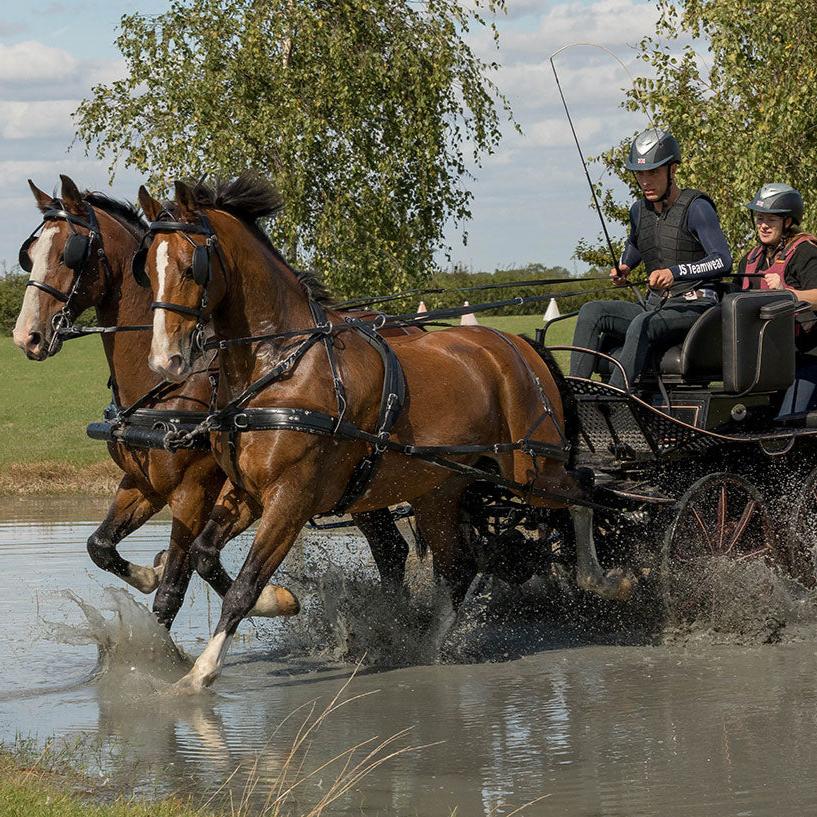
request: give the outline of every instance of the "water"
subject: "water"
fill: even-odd
[[[0,738],[9,745],[20,737],[82,745],[87,767],[118,788],[147,797],[182,791],[201,799],[245,796],[257,813],[295,772],[289,751],[303,722],[313,722],[347,682],[358,658],[364,662],[338,701],[357,697],[324,717],[295,759],[305,773],[341,756],[295,791],[289,813],[301,814],[328,795],[349,747],[361,744],[355,763],[382,741],[406,729],[385,751],[422,746],[386,761],[331,805],[328,814],[449,816],[505,814],[538,797],[522,814],[603,817],[806,814],[817,812],[817,643],[802,607],[811,601],[791,596],[776,604],[778,645],[766,645],[767,629],[735,647],[722,631],[675,637],[673,646],[654,646],[655,634],[634,626],[624,615],[621,627],[599,626],[587,637],[586,611],[574,620],[536,584],[521,592],[495,585],[493,601],[476,592],[451,634],[443,626],[450,611],[432,589],[427,566],[411,563],[412,602],[384,602],[378,595],[371,562],[361,541],[351,534],[307,534],[285,564],[289,582],[304,602],[303,615],[288,621],[244,623],[214,692],[191,700],[174,697],[169,687],[203,646],[218,616],[218,603],[195,579],[173,631],[174,647],[135,598],[90,564],[83,545],[105,507],[73,500],[12,500],[0,503],[0,608],[6,631],[0,645]],[[130,558],[148,563],[169,537],[168,520],[158,519],[130,538],[121,549]],[[227,561],[233,571],[243,558],[248,538],[231,545]]]

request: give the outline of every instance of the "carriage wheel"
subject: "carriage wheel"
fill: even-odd
[[[531,509],[517,496],[494,484],[478,482],[471,485],[463,499],[462,508],[463,532],[471,548],[472,555],[480,571],[494,575],[511,584],[522,584],[535,574],[547,569],[549,563],[547,550],[539,540],[529,533],[535,527],[531,522],[530,515]]]
[[[817,468],[808,475],[798,491],[794,506],[786,527],[786,542],[789,550],[790,570],[792,576],[808,587],[814,587],[817,582],[816,571],[817,563]]]
[[[662,575],[665,600],[669,608],[683,617],[696,616],[703,610],[713,614],[725,599],[730,577],[723,577],[722,569],[731,565],[761,561],[771,565],[787,561],[779,558],[767,508],[757,488],[746,480],[734,473],[723,472],[706,475],[694,483],[680,500],[677,513],[665,536],[662,555]]]

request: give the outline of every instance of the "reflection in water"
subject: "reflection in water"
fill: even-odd
[[[503,617],[491,618],[481,600],[473,601],[444,645],[435,624],[446,611],[422,567],[413,566],[414,601],[381,602],[364,547],[355,536],[308,537],[287,570],[305,599],[304,614],[294,621],[245,624],[216,692],[190,700],[168,694],[168,685],[184,671],[187,659],[172,648],[146,609],[124,590],[104,591],[107,579],[90,566],[83,547],[93,522],[53,522],[46,507],[25,510],[32,521],[0,523],[0,599],[7,635],[0,644],[0,738],[11,742],[17,733],[41,737],[90,735],[104,747],[100,762],[106,775],[125,790],[148,795],[179,791],[205,798],[220,789],[238,798],[254,780],[253,803],[262,804],[286,763],[287,753],[311,702],[320,710],[336,693],[350,673],[349,659],[370,655],[348,693],[373,693],[332,713],[314,734],[305,768],[314,768],[357,743],[412,727],[403,745],[444,743],[399,756],[378,768],[332,810],[337,814],[421,814],[427,816],[506,814],[526,801],[545,796],[523,813],[534,815],[680,816],[816,814],[815,750],[817,727],[817,664],[813,640],[784,646],[712,647],[603,646],[586,642],[565,650],[552,621],[553,606],[533,592],[502,591]],[[190,655],[200,651],[219,606],[196,584],[174,630],[174,640]],[[124,546],[132,558],[151,557],[169,536],[166,521],[147,526]],[[299,802],[312,802],[326,792],[332,777],[327,770],[306,787]],[[229,555],[233,569],[242,559],[246,538]],[[60,593],[68,588],[83,605]],[[479,663],[456,663],[465,656]]]

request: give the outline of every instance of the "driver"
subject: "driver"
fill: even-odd
[[[630,207],[630,231],[619,265],[620,275],[614,268],[610,273],[614,284],[624,286],[631,271],[643,261],[651,290],[646,309],[639,304],[620,300],[590,302],[581,306],[574,335],[573,345],[600,351],[603,335],[621,348],[613,354],[621,364],[631,386],[646,366],[652,348],[665,349],[681,341],[697,318],[719,300],[711,282],[730,272],[732,264],[731,253],[721,228],[714,204],[708,196],[694,189],[680,189],[674,180],[681,156],[679,144],[669,132],[649,128],[633,141],[625,167],[634,173],[643,197]],[[590,354],[574,352],[571,357],[571,375],[590,379],[597,358]],[[626,385],[618,366],[613,366],[610,384],[622,388]],[[662,294],[669,296],[662,304]]]
[[[807,302],[817,309],[817,238],[803,231],[800,226],[804,210],[803,200],[799,191],[785,184],[772,183],[763,185],[746,207],[752,212],[759,242],[739,262],[736,286],[743,289],[755,289],[790,290],[798,300]],[[796,379],[785,395],[778,416],[782,417],[812,411],[817,405],[817,331],[813,331],[815,324],[814,312],[807,312],[804,320],[796,325]]]

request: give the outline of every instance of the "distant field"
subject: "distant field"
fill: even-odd
[[[78,466],[108,459],[106,446],[85,436],[85,426],[92,420],[101,418],[103,409],[110,399],[106,386],[108,371],[99,339],[94,337],[69,342],[58,355],[43,362],[28,361],[7,336],[0,340],[0,369],[3,379],[3,387],[0,391],[0,464],[43,462],[67,462]]]
[[[3,387],[0,391],[0,465],[60,463],[81,467],[108,460],[105,444],[86,438],[85,429],[88,422],[100,419],[110,394],[106,387],[108,371],[99,339],[92,337],[70,342],[56,357],[39,363],[27,360],[14,346],[10,338],[3,336],[0,340],[0,370],[3,374]],[[506,331],[532,335],[542,323],[542,316],[479,317],[480,322]],[[557,345],[571,342],[575,318],[554,325],[548,336],[549,343]],[[565,354],[556,353],[564,366]]]

